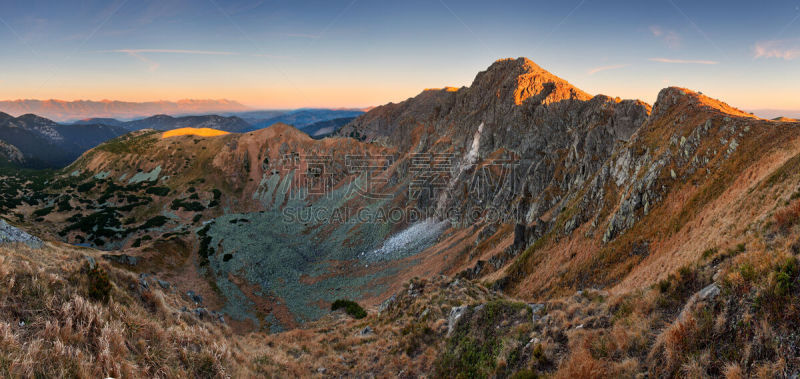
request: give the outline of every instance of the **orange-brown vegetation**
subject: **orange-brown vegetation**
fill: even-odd
[[[24,245],[0,246],[0,375],[8,377],[220,377],[246,375],[250,369],[241,365],[242,353],[233,352],[225,326],[198,319],[190,313],[179,311],[184,304],[175,294],[160,288],[143,289],[134,274],[101,263],[93,269],[83,255],[96,256],[91,250],[48,244],[42,249],[32,249]],[[102,289],[104,296],[92,296],[97,289],[92,283],[92,272],[106,278],[110,287]]]
[[[229,134],[229,133],[224,131],[208,128],[190,128],[181,128],[167,131],[162,134],[162,138],[164,139],[172,137],[189,135],[193,136],[206,137],[212,137]]]
[[[775,214],[775,222],[778,228],[785,231],[792,227],[800,221],[800,200],[795,200],[785,207],[779,210]]]

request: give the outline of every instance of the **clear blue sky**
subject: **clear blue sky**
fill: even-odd
[[[800,109],[800,0],[771,1],[763,4],[753,1],[573,1],[479,1],[431,0],[383,1],[355,0],[334,1],[186,0],[46,1],[4,1],[0,5],[0,99],[36,98],[59,99],[176,100],[186,98],[227,98],[260,108],[313,106],[342,107],[376,105],[413,96],[424,88],[469,85],[475,74],[499,58],[525,56],[590,93],[653,101],[659,89],[671,85],[686,86],[743,108]]]

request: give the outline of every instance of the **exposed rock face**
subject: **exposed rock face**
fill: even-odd
[[[545,221],[558,215],[565,202],[600,169],[618,144],[628,140],[648,116],[650,109],[644,102],[630,100],[620,101],[601,95],[592,97],[525,58],[499,60],[485,71],[478,74],[470,88],[429,90],[405,102],[378,107],[341,129],[339,134],[377,142],[412,152],[448,153],[453,155],[452,179],[447,194],[438,199],[438,208],[457,209],[462,216],[475,208],[497,210],[501,221],[529,224]]]
[[[460,272],[469,278],[479,278],[512,262],[519,263],[494,282],[498,287],[514,291],[514,281],[538,282],[529,278],[552,275],[553,266],[564,267],[559,274],[567,283],[548,283],[554,288],[593,285],[607,286],[619,280],[642,259],[665,250],[663,241],[681,228],[728,187],[759,156],[780,149],[792,149],[791,141],[774,142],[781,130],[795,136],[791,123],[762,120],[715,99],[683,88],[672,87],[662,90],[652,107],[640,101],[614,99],[601,95],[592,97],[521,57],[515,60],[500,60],[477,76],[470,87],[426,91],[403,102],[375,108],[342,128],[338,134],[395,148],[411,161],[415,154],[444,154],[452,157],[447,183],[438,195],[420,199],[415,205],[437,209],[439,218],[450,220],[456,229],[468,227],[480,232],[469,252],[469,265]],[[542,261],[527,256],[522,263],[514,257],[539,240],[545,248],[560,255],[558,264],[549,261],[544,272],[529,272]],[[490,256],[481,255],[493,247],[480,244],[493,235],[512,232],[505,249]],[[593,262],[604,264],[602,276],[594,273]],[[624,236],[635,227],[640,234]],[[505,228],[491,227],[493,223],[512,226]],[[681,204],[664,204],[668,198]],[[659,220],[649,216],[658,211]]]
[[[619,145],[610,158],[602,167],[584,195],[584,209],[601,210],[591,204],[603,203],[604,188],[615,188],[620,201],[612,213],[602,237],[603,242],[608,242],[625,230],[630,228],[642,217],[647,215],[677,181],[690,176],[701,169],[711,172],[708,164],[713,162],[717,167],[739,147],[736,138],[743,138],[751,128],[744,126],[738,131],[736,123],[746,123],[746,118],[735,122],[730,116],[751,118],[752,116],[731,108],[725,104],[686,89],[671,87],[660,92],[651,114],[640,130],[627,144]],[[576,219],[575,224],[587,221],[584,211],[584,217]],[[720,141],[713,143],[709,147],[709,141]]]
[[[4,220],[0,219],[0,244],[20,243],[24,243],[33,248],[41,248],[43,244],[42,240],[27,233],[15,227],[8,224]]]
[[[0,139],[0,159],[4,159],[12,163],[19,164],[24,163],[25,159],[23,153],[16,147],[5,142]]]
[[[452,333],[456,326],[458,322],[467,310],[469,306],[463,305],[465,306],[458,306],[452,308],[448,317],[448,335],[452,334]]]

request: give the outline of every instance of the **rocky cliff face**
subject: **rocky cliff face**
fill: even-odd
[[[0,159],[6,160],[10,163],[15,164],[20,164],[24,163],[24,157],[21,151],[16,147],[5,142],[0,139]]]
[[[485,71],[478,74],[470,88],[430,90],[404,102],[375,108],[340,130],[339,134],[397,147],[400,151],[450,153],[452,158],[452,180],[448,193],[441,196],[439,207],[458,207],[458,215],[476,207],[496,209],[502,221],[528,224],[547,221],[559,214],[564,205],[602,166],[616,146],[627,141],[648,117],[651,108],[642,101],[613,99],[602,95],[592,97],[525,58],[499,60]]]
[[[653,107],[640,101],[614,99],[601,95],[592,97],[525,59],[497,61],[485,71],[478,74],[470,88],[430,90],[406,101],[375,108],[340,130],[340,134],[414,153],[449,154],[453,157],[447,184],[434,200],[417,204],[433,206],[457,228],[471,227],[475,232],[459,240],[465,244],[463,262],[473,267],[464,272],[470,277],[480,277],[500,269],[492,278],[504,285],[523,282],[528,284],[505,287],[524,294],[536,282],[537,290],[592,285],[609,285],[620,281],[638,262],[668,249],[656,243],[678,233],[728,188],[747,167],[759,167],[756,157],[791,144],[797,125],[762,120],[719,101],[683,88],[662,89]],[[535,243],[538,253],[514,256]],[[553,282],[531,278],[552,277],[553,267],[561,267]],[[484,241],[502,241],[500,250],[487,245]],[[778,128],[790,138],[777,143]],[[437,251],[451,251],[443,243]],[[541,258],[550,253],[553,259]]]

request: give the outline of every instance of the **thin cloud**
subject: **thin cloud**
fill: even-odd
[[[696,64],[711,65],[715,65],[719,63],[718,61],[706,60],[687,60],[681,59],[659,58],[650,58],[647,60],[651,61],[664,63],[683,64]]]
[[[666,43],[668,47],[675,49],[681,46],[681,39],[680,35],[676,32],[672,30],[666,30],[657,25],[653,25],[649,27],[649,29],[652,35]]]
[[[205,55],[238,55],[237,53],[220,51],[191,50],[175,49],[118,49],[116,50],[109,50],[108,52],[122,53],[131,54],[141,54],[154,53],[158,54],[162,53],[165,54],[182,54]]]
[[[138,60],[148,66],[148,71],[153,72],[157,70],[159,66],[158,63],[144,56],[144,55],[133,50],[127,50],[123,51],[122,50],[118,51],[112,51],[117,52],[124,53]]]
[[[792,60],[800,57],[800,39],[791,39],[787,40],[781,40],[761,41],[756,43],[753,48],[754,52],[754,59],[765,58],[777,58],[787,60]]]
[[[599,72],[610,70],[618,69],[630,66],[630,64],[619,64],[615,65],[612,65],[596,67],[589,70],[587,74],[592,75]]]

